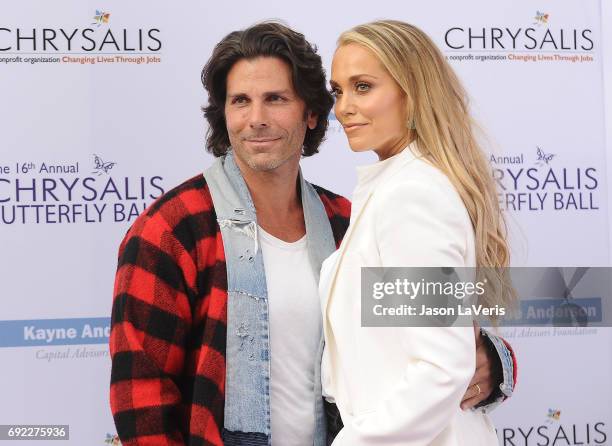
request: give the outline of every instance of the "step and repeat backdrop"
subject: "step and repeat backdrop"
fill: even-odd
[[[119,444],[109,408],[109,322],[117,248],[128,227],[145,208],[168,189],[205,169],[213,159],[204,150],[205,123],[200,108],[207,101],[199,75],[216,42],[228,33],[266,19],[279,19],[303,33],[317,46],[328,71],[338,35],[351,26],[380,18],[393,18],[417,24],[433,38],[462,79],[472,99],[472,110],[483,130],[482,137],[499,190],[499,199],[510,223],[514,266],[610,266],[610,235],[606,135],[610,138],[611,41],[612,11],[599,0],[427,2],[378,0],[374,3],[325,2],[189,2],[178,6],[166,1],[63,1],[5,0],[0,7],[0,424],[69,424],[71,445]],[[609,328],[508,328],[502,333],[515,348],[520,364],[516,395],[492,413],[501,445],[612,445],[612,334]],[[335,117],[320,154],[301,162],[307,179],[349,197],[356,180],[355,166],[375,161],[370,154],[353,154]]]

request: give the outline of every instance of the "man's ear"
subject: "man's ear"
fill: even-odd
[[[312,130],[316,128],[318,120],[318,114],[313,113],[312,111],[308,111],[307,113],[306,120],[308,128]]]

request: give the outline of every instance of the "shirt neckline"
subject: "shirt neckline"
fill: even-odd
[[[298,240],[294,242],[287,242],[276,237],[272,235],[266,231],[258,224],[258,231],[262,241],[263,242],[278,248],[290,250],[298,250],[302,249],[306,247],[307,239],[307,234],[304,234],[304,236]]]

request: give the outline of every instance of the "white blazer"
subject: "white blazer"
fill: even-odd
[[[358,168],[359,183],[355,191],[350,226],[339,249],[325,261],[322,268],[320,285],[325,341],[322,370],[323,393],[338,406],[344,425],[332,446],[424,445],[457,446],[498,445],[493,425],[481,411],[461,411],[460,401],[475,371],[475,341],[472,327],[429,328],[385,327],[361,328],[360,289],[360,267],[365,266],[475,266],[474,231],[462,200],[446,176],[420,157],[414,143],[393,157],[370,166]]]

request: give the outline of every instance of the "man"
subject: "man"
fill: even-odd
[[[330,441],[340,424],[332,404],[324,408],[319,374],[323,343],[317,286],[320,263],[339,245],[349,221],[350,203],[344,198],[306,182],[299,172],[299,157],[313,155],[323,139],[333,101],[326,88],[320,57],[302,35],[276,23],[264,23],[228,35],[217,45],[201,77],[210,98],[204,111],[210,126],[206,147],[219,159],[208,170],[163,195],[134,223],[121,244],[115,287],[110,345],[112,357],[111,405],[119,436],[124,445],[269,445],[323,445]],[[512,392],[514,367],[510,351],[499,338],[488,336],[486,341],[477,333],[479,367],[463,402],[467,407],[500,400]]]

